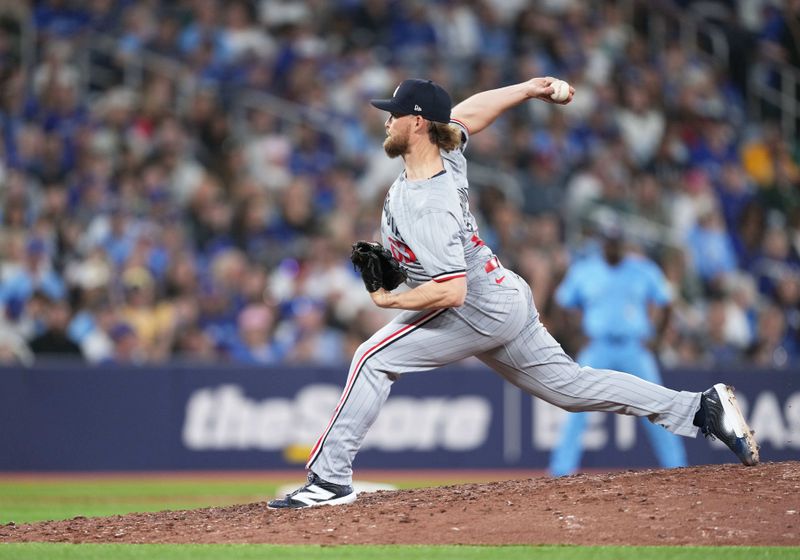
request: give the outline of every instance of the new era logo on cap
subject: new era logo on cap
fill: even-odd
[[[370,101],[372,105],[387,112],[419,115],[428,120],[444,123],[450,123],[451,99],[448,93],[441,86],[430,80],[410,79],[404,81],[399,85],[390,99],[374,99]]]

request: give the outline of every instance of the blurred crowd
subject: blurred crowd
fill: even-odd
[[[525,0],[335,0],[87,0],[18,3],[0,18],[0,152],[0,362],[25,364],[55,356],[102,364],[146,364],[177,360],[265,363],[345,364],[357,346],[389,317],[374,307],[349,261],[350,246],[356,239],[376,239],[383,194],[401,167],[381,150],[384,116],[367,99],[387,96],[405,77],[428,77],[446,86],[457,102],[474,92],[548,74],[568,80],[578,93],[567,108],[537,102],[521,106],[472,139],[467,154],[475,172],[471,204],[484,238],[505,263],[530,281],[544,322],[572,353],[581,344],[553,302],[553,293],[570,262],[595,249],[592,225],[606,218],[623,222],[631,248],[657,260],[676,293],[668,329],[653,343],[664,366],[792,366],[800,357],[800,152],[770,119],[748,120],[745,68],[762,58],[797,65],[800,1],[717,2],[728,37],[737,37],[729,67],[693,54],[670,36],[655,50],[646,38],[649,8],[635,1]],[[25,57],[25,33],[32,33],[34,57]],[[666,3],[689,11],[691,2]]]

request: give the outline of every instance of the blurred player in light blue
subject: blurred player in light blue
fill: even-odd
[[[624,371],[654,383],[662,383],[654,355],[647,347],[648,340],[657,335],[654,325],[664,326],[668,315],[671,296],[666,279],[656,264],[641,255],[626,254],[622,232],[619,228],[606,228],[603,232],[603,254],[596,254],[574,263],[556,293],[556,302],[568,311],[582,312],[582,329],[589,341],[577,357],[578,364],[599,369],[610,369]],[[579,467],[582,454],[582,437],[587,424],[587,413],[571,413],[563,427],[558,446],[552,452],[549,468],[552,476],[562,476],[574,473]],[[662,467],[678,467],[687,465],[684,445],[676,435],[642,417],[646,432]]]

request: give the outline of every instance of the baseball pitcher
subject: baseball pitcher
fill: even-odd
[[[430,370],[474,355],[522,390],[569,411],[608,411],[644,417],[676,434],[693,437],[699,432],[724,441],[745,465],[758,463],[758,448],[729,388],[720,382],[703,393],[675,391],[619,371],[582,367],[569,357],[541,323],[527,282],[503,265],[482,240],[469,206],[465,151],[471,135],[479,133],[505,111],[531,99],[563,104],[572,101],[573,87],[564,100],[562,88],[556,93],[553,77],[540,77],[510,86],[478,93],[452,108],[449,93],[431,80],[409,79],[400,84],[390,99],[372,100],[372,105],[387,112],[385,150],[389,157],[402,157],[405,167],[386,194],[381,221],[381,243],[356,243],[352,257],[376,306],[404,310],[357,349],[340,400],[308,459],[308,482],[284,498],[270,501],[270,509],[353,503],[357,496],[352,487],[352,462],[396,380],[404,374]],[[397,293],[391,292],[404,279],[411,290]]]

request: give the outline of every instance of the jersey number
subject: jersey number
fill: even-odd
[[[394,258],[400,262],[408,264],[416,262],[417,258],[411,249],[404,243],[389,236],[387,236],[390,246],[390,250]]]

